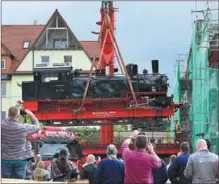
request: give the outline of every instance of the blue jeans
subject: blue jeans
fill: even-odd
[[[27,162],[25,161],[10,161],[2,160],[1,166],[2,174],[2,178],[9,178],[20,179],[24,179],[25,177],[27,166]]]

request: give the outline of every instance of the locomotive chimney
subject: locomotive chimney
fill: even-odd
[[[159,72],[159,60],[152,60],[152,73],[154,74],[158,74]]]

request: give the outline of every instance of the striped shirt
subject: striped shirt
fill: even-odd
[[[26,151],[24,157],[26,158],[24,159],[29,159],[33,157],[34,157],[34,153],[32,149],[32,146],[30,141],[27,141],[25,148]]]
[[[26,153],[27,136],[30,134],[37,133],[40,127],[40,125],[37,119],[33,120],[33,125],[23,124],[22,124],[17,121],[13,119],[7,119],[1,122],[1,148],[2,154],[1,152],[2,159],[7,160],[25,160],[26,158],[25,151]]]

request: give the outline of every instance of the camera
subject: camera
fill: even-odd
[[[27,115],[25,111],[22,109],[20,111],[20,115],[22,116],[26,116]]]

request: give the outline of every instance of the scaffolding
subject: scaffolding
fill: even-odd
[[[181,102],[184,104],[182,109],[176,113],[172,119],[171,124],[172,129],[174,129],[174,120],[178,120],[182,128],[182,129],[191,130],[191,135],[191,143],[194,151],[195,149],[195,142],[200,138],[206,138],[211,140],[211,151],[219,154],[219,132],[218,128],[219,120],[219,26],[218,21],[219,13],[218,9],[213,9],[207,8],[206,10],[198,11],[194,11],[194,13],[199,14],[203,17],[195,20],[194,22],[192,38],[188,56],[186,60],[186,72],[181,66],[179,62],[177,62],[175,74],[174,97],[174,102]]]

